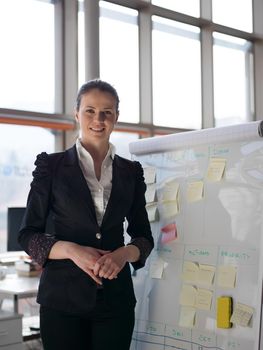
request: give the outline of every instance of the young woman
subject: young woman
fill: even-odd
[[[119,96],[113,86],[101,80],[92,80],[83,85],[79,90],[76,104],[75,117],[80,129],[80,136],[73,147],[63,152],[51,154],[42,153],[37,156],[26,211],[19,235],[19,241],[27,253],[43,267],[37,300],[40,304],[40,320],[41,336],[45,350],[103,350],[107,349],[118,350],[129,350],[134,324],[134,309],[136,301],[133,288],[129,263],[136,269],[143,267],[153,247],[153,240],[145,206],[145,186],[142,167],[139,163],[122,158],[115,154],[115,147],[108,141],[118,119]],[[45,232],[46,218],[51,214],[54,225],[53,232]],[[124,219],[128,221],[127,233],[132,237],[129,245],[124,245]]]

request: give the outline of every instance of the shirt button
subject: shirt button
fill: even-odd
[[[96,237],[99,241],[101,238],[101,233],[96,233]]]

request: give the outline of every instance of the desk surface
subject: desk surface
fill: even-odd
[[[19,276],[16,274],[7,274],[5,278],[6,279],[1,280],[0,287],[0,294],[11,295],[16,295],[19,297],[35,296],[37,294],[39,282],[39,277],[25,277]]]

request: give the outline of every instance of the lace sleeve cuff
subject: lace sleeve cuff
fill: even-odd
[[[29,255],[41,266],[45,265],[47,259],[51,248],[57,241],[54,236],[46,234],[41,234],[35,233],[30,240],[28,248]]]
[[[133,263],[132,264],[132,265],[134,268],[136,270],[144,266],[147,258],[152,250],[153,247],[151,243],[146,238],[142,237],[138,237],[131,240],[131,242],[127,244],[136,246],[139,250],[140,252],[140,256],[139,260]]]

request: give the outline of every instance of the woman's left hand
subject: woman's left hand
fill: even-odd
[[[118,274],[123,268],[127,262],[134,262],[138,260],[140,254],[139,250],[136,246],[132,245],[128,245],[119,248],[112,252],[107,253],[97,260],[93,269],[94,275],[99,277],[108,279],[113,280],[111,279],[117,278]]]
[[[99,277],[112,280],[112,279],[117,278],[118,273],[120,272],[128,260],[128,255],[126,249],[126,247],[121,247],[110,253],[106,254],[97,260],[93,269],[94,275],[99,276]]]

